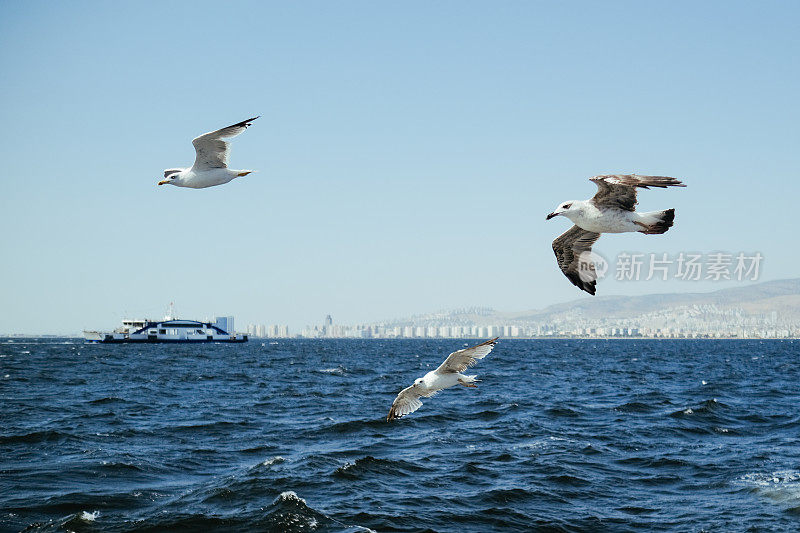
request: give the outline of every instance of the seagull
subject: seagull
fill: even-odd
[[[196,151],[196,158],[192,168],[173,168],[164,170],[164,179],[158,182],[158,185],[170,184],[175,186],[199,189],[224,184],[238,177],[245,176],[253,172],[252,170],[232,170],[227,167],[230,150],[230,144],[223,139],[235,137],[247,129],[258,116],[227,127],[201,135],[193,139],[192,143]]]
[[[686,187],[683,183],[674,177],[631,175],[599,175],[589,179],[597,185],[598,190],[594,197],[588,200],[570,201],[562,203],[551,213],[547,215],[546,221],[560,215],[571,220],[575,225],[551,243],[559,266],[568,279],[576,286],[592,295],[596,292],[596,272],[590,255],[592,246],[602,233],[640,232],[646,234],[663,234],[673,225],[675,209],[649,212],[636,212],[637,188],[659,187],[664,188],[671,186]]]
[[[388,421],[400,418],[417,410],[422,404],[419,397],[432,397],[440,391],[458,385],[473,388],[478,387],[475,384],[477,376],[460,374],[490,353],[494,347],[499,337],[495,337],[478,345],[453,352],[446,359],[438,368],[415,380],[414,384],[402,390],[394,401],[387,417]]]

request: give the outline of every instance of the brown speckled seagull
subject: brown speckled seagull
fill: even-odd
[[[596,292],[596,274],[594,266],[589,255],[592,246],[602,233],[640,232],[646,234],[663,234],[673,225],[675,209],[640,213],[635,211],[637,200],[637,188],[645,188],[654,187],[665,188],[670,186],[685,187],[683,183],[674,177],[633,175],[600,175],[589,179],[599,187],[597,192],[592,199],[563,202],[551,213],[546,216],[547,221],[559,215],[569,219],[576,225],[553,241],[552,245],[560,269],[573,284],[592,295]]]

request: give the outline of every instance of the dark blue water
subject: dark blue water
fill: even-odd
[[[233,345],[85,345],[76,340],[0,340],[0,529],[6,531],[348,531],[461,531],[798,530],[800,525],[800,343],[796,341],[604,341],[600,340],[502,341],[475,369],[482,380],[478,389],[454,388],[428,400],[419,411],[391,424],[384,420],[396,392],[441,362],[462,341],[287,341]]]

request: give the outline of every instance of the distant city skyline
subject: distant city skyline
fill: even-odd
[[[330,314],[340,323],[358,324],[437,309],[483,305],[498,309],[532,309],[583,297],[558,270],[550,242],[569,227],[566,221],[543,219],[560,201],[592,197],[596,189],[588,177],[616,171],[674,176],[688,185],[685,189],[640,192],[641,210],[676,208],[675,225],[664,236],[603,235],[593,250],[609,260],[624,254],[677,258],[681,253],[761,256],[759,281],[798,276],[794,212],[781,203],[800,194],[797,158],[800,80],[796,31],[800,3],[696,2],[460,2],[348,3],[200,2],[73,3],[4,2],[0,4],[0,63],[4,76],[0,141],[5,176],[0,181],[0,246],[0,332],[76,334],[83,329],[114,328],[123,317],[159,316],[171,300],[184,317],[236,316],[238,324],[284,324],[296,332]],[[258,170],[226,185],[200,191],[156,186],[164,169],[193,161],[192,137],[255,115],[263,116],[233,143],[230,164]],[[737,280],[645,278],[633,281],[609,275],[598,283],[598,296],[715,290],[744,283]],[[204,47],[201,62],[194,39],[172,38],[177,28],[251,28],[256,20],[258,30],[229,32],[225,45]]]
[[[724,290],[711,293],[650,295],[642,299],[620,297],[586,302],[579,300],[541,310],[512,313],[481,307],[456,309],[383,321],[358,324],[337,324],[329,314],[321,324],[308,326],[299,331],[290,331],[287,327],[255,325],[247,326],[252,337],[279,338],[397,338],[479,338],[500,336],[506,338],[575,337],[644,337],[665,338],[688,337],[761,338],[800,338],[800,278],[758,284],[738,290]]]
[[[714,306],[702,306],[694,305],[680,307],[637,319],[619,319],[604,321],[590,321],[578,319],[548,323],[507,324],[499,325],[457,325],[443,321],[436,326],[367,324],[343,325],[326,323],[322,326],[308,326],[299,332],[293,334],[286,325],[248,325],[247,334],[254,338],[295,338],[328,339],[348,338],[371,339],[472,339],[500,337],[507,338],[556,338],[560,337],[619,338],[800,338],[800,321],[783,321],[778,319],[778,313],[774,311],[756,316],[747,316],[740,312],[724,310]]]

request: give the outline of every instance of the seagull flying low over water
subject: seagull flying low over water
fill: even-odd
[[[672,177],[633,175],[600,175],[589,179],[597,185],[598,190],[594,197],[588,200],[570,201],[562,203],[551,213],[546,216],[547,221],[560,215],[569,219],[576,225],[553,241],[552,245],[559,267],[568,279],[576,286],[592,295],[596,292],[596,273],[591,257],[591,248],[602,233],[640,232],[646,234],[663,234],[673,225],[675,209],[649,212],[635,212],[637,201],[637,188],[659,187],[664,188],[671,186],[686,187],[682,182]]]
[[[432,397],[440,391],[460,384],[466,387],[476,387],[477,375],[465,375],[461,373],[491,352],[499,337],[496,337],[478,345],[453,352],[447,358],[438,368],[415,380],[413,385],[402,390],[394,401],[387,417],[387,422],[399,418],[415,411],[422,406],[421,397]]]
[[[236,178],[254,172],[250,170],[233,170],[228,168],[228,159],[230,152],[230,144],[223,139],[234,137],[245,131],[258,116],[227,127],[201,135],[194,139],[192,143],[196,151],[196,159],[192,167],[187,169],[181,168],[165,169],[164,178],[158,185],[170,184],[175,186],[199,189],[224,184]]]

